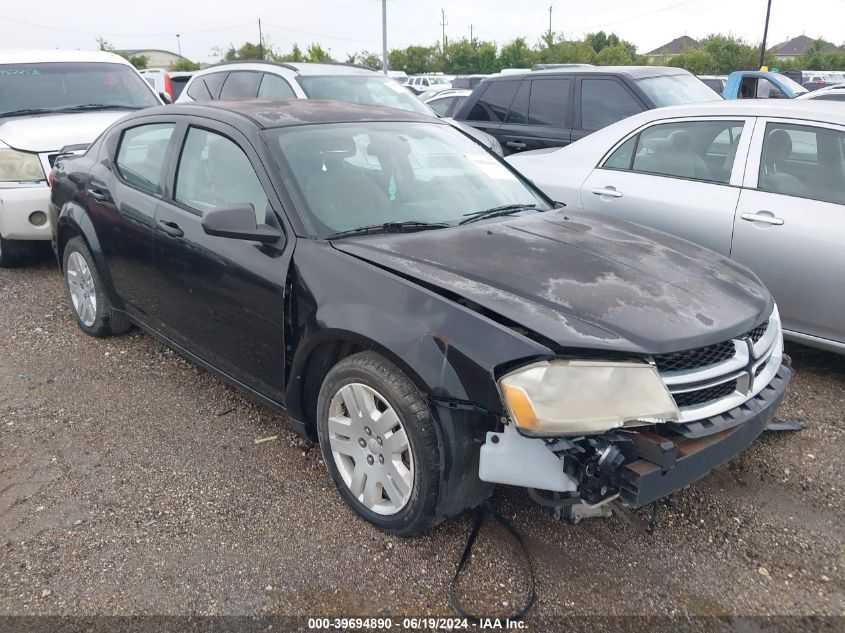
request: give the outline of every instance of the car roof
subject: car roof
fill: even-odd
[[[114,53],[106,51],[89,51],[54,49],[6,49],[0,51],[0,64],[52,63],[68,62],[87,63],[117,63],[132,66],[126,59]]]
[[[595,66],[597,67],[561,68],[556,68],[495,75],[486,78],[485,81],[497,81],[519,79],[525,77],[568,75],[594,75],[598,74],[617,75],[625,75],[633,79],[659,76],[676,75],[689,75],[690,73],[682,68],[658,66]]]
[[[435,100],[448,97],[464,96],[468,96],[472,93],[472,89],[445,89],[447,90],[435,91],[434,94],[425,101],[426,103]]]
[[[237,60],[213,65],[196,73],[204,75],[213,72],[218,72],[230,70],[257,70],[267,72],[277,72],[283,69],[301,75],[333,76],[338,75],[384,75],[371,68],[354,64],[334,63],[279,62],[256,60]]]
[[[651,110],[635,116],[646,117],[650,120],[697,116],[743,116],[793,118],[843,124],[843,112],[841,104],[835,102],[819,100],[777,99],[773,100],[761,99],[741,99],[739,100],[713,101],[670,106]]]
[[[274,100],[251,99],[247,100],[225,100],[194,102],[187,104],[178,104],[143,110],[138,116],[170,113],[203,116],[214,118],[225,118],[225,112],[248,118],[258,127],[265,129],[324,123],[342,123],[392,121],[442,124],[439,119],[430,116],[393,108],[348,102],[305,99]]]

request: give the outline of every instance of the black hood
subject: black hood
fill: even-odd
[[[565,348],[587,348],[647,354],[671,352],[720,342],[747,332],[767,317],[773,304],[769,293],[750,271],[713,252],[676,237],[597,214],[576,214],[568,210],[533,214],[507,220],[405,234],[392,234],[334,241],[334,248],[450,294],[458,295]]]

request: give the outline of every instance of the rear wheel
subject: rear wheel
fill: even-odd
[[[318,397],[317,416],[318,435],[325,463],[344,501],[361,516],[381,529],[405,536],[416,535],[434,524],[440,481],[439,446],[435,425],[428,404],[414,385],[402,371],[378,354],[365,352],[341,360],[326,376]]]
[[[67,295],[78,325],[87,334],[98,337],[121,333],[129,329],[130,324],[125,315],[115,312],[104,290],[104,286],[95,265],[92,255],[81,237],[75,237],[67,242],[63,255],[63,268]]]

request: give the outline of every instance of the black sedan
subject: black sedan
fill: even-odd
[[[670,236],[597,215],[577,215],[561,209],[499,159],[448,125],[428,117],[386,108],[301,100],[220,102],[143,110],[114,124],[81,156],[58,160],[53,175],[54,244],[78,326],[93,337],[119,334],[135,324],[267,405],[286,412],[297,431],[319,441],[329,472],[346,502],[368,521],[398,534],[414,534],[487,498],[496,482],[552,492],[572,516],[584,516],[615,498],[637,508],[697,479],[753,442],[773,415],[789,380],[776,306],[754,275],[716,254]]]

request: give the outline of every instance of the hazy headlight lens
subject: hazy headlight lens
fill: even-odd
[[[10,149],[0,149],[0,182],[27,182],[44,180],[45,176],[43,168],[37,155]]]
[[[520,429],[535,435],[576,435],[601,433],[618,427],[667,422],[678,419],[679,410],[654,367],[645,363],[553,360],[536,363],[512,372],[500,380],[500,388],[511,418]]]

